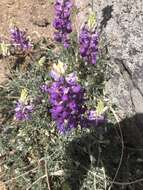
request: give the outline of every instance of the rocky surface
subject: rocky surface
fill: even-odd
[[[101,24],[104,19],[106,24],[101,25],[101,29],[105,32],[109,44],[108,48],[110,57],[110,64],[113,69],[113,74],[109,80],[106,85],[106,91],[112,99],[112,102],[119,106],[125,114],[129,116],[136,113],[143,113],[143,1],[139,0],[136,1],[132,0],[108,1],[101,0],[94,4],[94,8],[97,12],[97,14],[102,12],[102,17],[98,16]]]

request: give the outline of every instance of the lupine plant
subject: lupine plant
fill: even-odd
[[[32,44],[23,29],[17,27],[11,28],[11,44],[23,54],[26,56],[25,52],[31,51],[31,58],[29,66],[25,72],[14,71],[14,75],[5,94],[10,93],[12,96],[12,102],[6,100],[9,111],[8,116],[4,125],[5,129],[2,133],[3,139],[2,144],[8,143],[3,147],[3,151],[7,156],[7,150],[14,150],[14,153],[6,158],[7,163],[5,169],[7,173],[5,181],[15,174],[20,175],[20,170],[25,174],[24,169],[19,169],[27,167],[32,168],[36,167],[37,171],[29,173],[21,179],[17,178],[16,186],[21,190],[24,186],[27,189],[32,187],[34,190],[49,189],[49,182],[53,190],[59,190],[64,182],[64,176],[55,179],[53,172],[60,171],[64,165],[64,146],[73,139],[99,127],[99,125],[104,125],[106,121],[104,110],[104,105],[99,113],[98,105],[99,99],[103,99],[103,93],[97,94],[93,87],[101,88],[99,80],[96,82],[97,67],[101,63],[98,59],[98,48],[100,35],[98,33],[96,27],[91,28],[86,22],[80,32],[79,36],[75,35],[77,39],[72,39],[70,34],[75,32],[72,26],[71,18],[73,3],[71,0],[55,0],[54,9],[55,7],[55,17],[53,23],[55,31],[53,36],[55,40],[59,44],[63,45],[63,49],[58,48],[58,52],[50,49],[43,42],[40,54],[38,60],[32,51]],[[34,182],[38,179],[42,179],[40,183]],[[43,54],[42,49],[44,45],[46,50]],[[76,48],[72,45],[73,40],[76,44]],[[48,178],[48,171],[51,176]],[[100,68],[99,72],[103,71]],[[15,173],[12,173],[14,169]]]
[[[84,60],[85,61],[90,64],[96,64],[97,60],[98,53],[99,47],[98,49],[99,43],[99,33],[97,32],[96,21],[96,15],[93,13],[92,13],[88,16],[90,17],[86,20],[88,21],[84,23],[81,29],[79,36],[79,45],[81,58],[82,56]]]
[[[72,4],[71,0],[56,0],[55,5],[55,18],[53,24],[54,28],[58,31],[54,33],[54,37],[56,41],[61,43],[63,44],[65,48],[69,47],[70,42],[70,38],[69,38],[68,34],[72,32],[72,25],[70,17],[71,16],[71,12]]]
[[[26,32],[19,29],[18,27],[14,26],[13,29],[12,27],[10,31],[11,35],[11,39],[12,45],[16,48],[20,49],[22,51],[26,51],[32,48],[32,45],[26,35]]]
[[[33,106],[32,105],[27,103],[27,104],[23,102],[18,101],[16,105],[15,112],[15,116],[16,120],[25,121],[25,120],[29,120],[32,112],[33,112]]]
[[[95,31],[97,30],[92,31],[91,29],[91,32],[87,25],[85,25],[81,30],[79,38],[80,49],[80,53],[84,60],[89,63],[92,64],[96,64],[97,60],[98,48],[98,43],[99,37],[97,32]]]
[[[81,86],[81,85],[77,83],[74,76],[70,76],[73,78],[68,79],[70,78],[67,79],[63,77],[61,78],[57,81],[52,83],[48,90],[50,97],[50,99],[49,100],[52,106],[51,110],[50,110],[52,117],[56,122],[58,130],[63,133],[64,133],[71,130],[71,129],[76,128],[81,121],[82,119],[82,115],[85,111],[84,102],[84,90]]]

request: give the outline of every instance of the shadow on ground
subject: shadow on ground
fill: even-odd
[[[91,168],[91,166],[95,168],[100,167],[98,168],[104,167],[106,175],[108,176],[110,181],[113,181],[116,172],[120,161],[122,149],[122,142],[121,134],[119,128],[119,124],[115,124],[109,123],[106,127],[100,126],[94,131],[74,140],[67,145],[65,154],[66,158],[66,162],[65,166],[67,170],[67,181],[70,186],[72,190],[78,190],[82,189],[86,190],[88,188],[83,188],[83,182],[87,177],[88,172]],[[128,183],[137,179],[143,178],[143,123],[142,125],[143,118],[143,114],[138,114],[131,118],[126,119],[120,122],[120,126],[122,131],[124,143],[123,156],[121,165],[119,169],[118,174],[115,180],[117,182],[123,183],[124,182]],[[139,190],[143,189],[143,182],[136,183],[125,185],[113,183],[111,190],[115,190],[121,189],[124,190]],[[99,141],[98,137],[102,132],[103,139]]]

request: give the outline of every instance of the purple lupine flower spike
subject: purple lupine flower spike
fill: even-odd
[[[72,26],[70,18],[72,5],[71,0],[56,0],[55,7],[55,14],[56,16],[53,23],[54,28],[58,31],[54,33],[54,37],[55,41],[59,42],[63,44],[65,48],[68,48],[70,43],[70,40],[68,34],[72,32]]]
[[[98,49],[98,32],[97,34],[96,30],[92,31],[90,31],[86,25],[82,28],[82,29],[80,33],[79,39],[80,49],[80,54],[83,58],[83,59],[89,63],[94,64],[96,64]]]
[[[52,117],[55,121],[58,129],[60,133],[64,133],[71,130],[72,129],[77,127],[80,121],[82,115],[85,111],[84,102],[84,89],[76,82],[70,82],[66,80],[66,79],[62,77],[57,81],[53,82],[49,88],[48,92],[49,94],[50,99],[49,100],[52,106],[51,110],[50,110]]]
[[[26,35],[25,31],[20,30],[18,27],[15,27],[10,30],[11,34],[12,44],[16,47],[23,51],[30,49],[32,46],[32,45],[29,40],[26,36]]]
[[[18,101],[16,105],[15,112],[15,116],[16,120],[21,121],[25,121],[31,119],[31,114],[33,111],[33,105],[32,104],[24,103],[25,102]]]

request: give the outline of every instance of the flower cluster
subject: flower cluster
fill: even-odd
[[[26,103],[22,102],[23,101],[18,101],[16,105],[15,112],[15,116],[16,120],[21,121],[25,121],[30,119],[31,118],[31,114],[33,111],[33,105],[29,103],[30,104]]]
[[[15,27],[10,30],[11,34],[12,43],[16,48],[17,46],[20,50],[24,51],[29,49],[33,46],[32,45],[29,40],[26,36],[26,35],[25,31],[20,30],[18,27]]]
[[[98,47],[97,48],[98,44],[98,34],[95,30],[91,31],[90,31],[86,25],[82,28],[82,29],[80,33],[79,39],[80,49],[80,53],[81,55],[84,59],[86,61],[89,63],[94,64],[96,64],[97,57]]]
[[[58,31],[54,33],[54,39],[58,42],[59,42],[63,44],[65,48],[69,47],[69,38],[68,34],[72,32],[71,20],[70,19],[72,4],[70,0],[56,0],[55,7],[56,18],[54,20],[53,24],[54,28]]]
[[[85,111],[84,102],[84,90],[74,79],[70,81],[68,77],[67,79],[63,77],[57,81],[53,82],[48,91],[49,91],[50,100],[49,100],[52,106],[51,113],[52,117],[56,122],[58,130],[62,133],[64,133],[71,130],[72,128],[76,128],[78,125],[81,119],[82,115]]]

